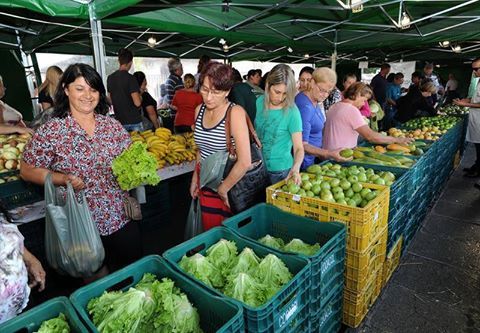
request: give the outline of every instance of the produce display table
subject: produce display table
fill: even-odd
[[[162,181],[165,180],[185,174],[191,172],[193,172],[195,165],[195,161],[188,161],[190,162],[186,162],[176,165],[168,165],[163,168],[158,170],[157,173],[160,177]]]

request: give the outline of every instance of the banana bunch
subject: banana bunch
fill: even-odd
[[[139,141],[147,144],[147,148],[150,154],[156,158],[159,169],[164,167],[166,163],[172,164],[179,164],[185,161],[191,161],[196,159],[196,146],[193,137],[193,133],[178,135],[173,135],[169,129],[165,128],[159,128],[154,131],[150,130],[139,132],[131,132],[131,137],[132,141]]]

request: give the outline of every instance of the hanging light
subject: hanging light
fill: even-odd
[[[441,41],[443,42],[439,42],[439,45],[444,48],[448,47],[450,44],[450,42],[448,41]]]
[[[362,0],[350,0],[350,7],[352,11],[352,13],[358,13],[362,11],[363,11],[363,5]]]
[[[410,28],[410,24],[411,20],[407,13],[405,12],[403,12],[400,22],[400,28],[402,29],[406,29]]]
[[[156,42],[157,42],[155,37],[151,36],[153,37],[151,37],[147,40],[148,46],[153,48],[154,47],[156,46]]]
[[[461,53],[461,49],[462,50],[460,45],[458,44],[454,46],[452,46],[452,51],[455,53]]]
[[[304,56],[305,59],[308,59],[310,56],[307,52]]]
[[[223,50],[224,52],[228,52],[229,50],[229,46],[225,43],[223,46]]]
[[[219,42],[221,45],[225,45],[226,44],[226,40],[222,38],[219,40]]]
[[[290,47],[288,47],[287,50],[290,54],[291,53],[293,52],[293,49]]]

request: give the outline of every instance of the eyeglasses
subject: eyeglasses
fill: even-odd
[[[327,90],[319,88],[318,87],[319,92],[323,94],[330,95],[330,93],[333,91],[331,90]]]
[[[473,72],[474,71],[478,71],[480,68],[480,67],[472,67]]]
[[[217,97],[222,95],[225,91],[220,90],[208,89],[207,87],[203,86],[200,89],[200,93],[206,95],[207,97],[210,92],[213,96]]]

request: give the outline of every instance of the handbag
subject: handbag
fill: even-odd
[[[137,221],[142,220],[142,213],[140,205],[137,200],[137,199],[131,196],[129,196],[124,199],[124,204],[125,212],[128,218],[132,220]]]
[[[266,189],[269,185],[269,180],[266,167],[261,150],[262,145],[256,133],[249,116],[245,113],[247,125],[249,131],[251,160],[251,166],[244,176],[232,187],[228,193],[228,197],[232,213],[237,213],[249,208],[258,203],[265,201]],[[236,151],[231,139],[231,109],[233,104],[230,104],[226,114],[225,129],[228,154],[227,161],[224,171],[223,178],[227,177],[236,162]]]

